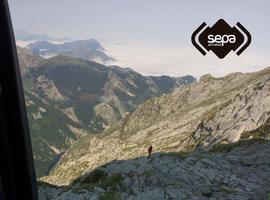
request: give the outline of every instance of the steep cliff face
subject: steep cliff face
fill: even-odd
[[[215,78],[209,75],[203,76],[197,84],[192,85],[181,88],[169,94],[158,97],[147,101],[139,106],[134,112],[127,114],[121,122],[97,136],[90,136],[75,144],[64,154],[56,168],[52,171],[48,177],[42,179],[54,184],[68,184],[73,180],[89,171],[99,166],[114,160],[125,160],[145,155],[148,146],[153,145],[156,152],[177,152],[182,151],[187,152],[197,150],[208,150],[218,145],[236,142],[244,138],[269,138],[270,98],[270,67],[260,72],[246,74],[234,73],[222,78]]]

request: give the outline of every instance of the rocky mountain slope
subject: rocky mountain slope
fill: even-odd
[[[25,95],[26,104],[30,130],[31,134],[33,151],[36,171],[37,177],[44,176],[49,170],[50,166],[55,158],[62,153],[73,143],[80,138],[88,134],[86,130],[79,124],[73,121],[66,116],[59,110],[48,104],[37,97],[33,94],[26,92]]]
[[[52,57],[58,55],[64,55],[77,58],[94,61],[97,62],[104,64],[114,61],[114,59],[106,54],[106,51],[98,41],[94,39],[91,39],[87,40],[78,40],[67,42],[60,44],[54,44],[47,41],[37,41],[28,45],[27,48],[29,49],[34,53],[40,56],[47,58]]]
[[[225,145],[221,148],[217,148],[212,151],[207,153],[197,152],[189,154],[171,153],[156,153],[150,157],[139,157],[134,159],[113,161],[102,166],[74,181],[74,183],[67,187],[58,187],[40,182],[39,191],[40,200],[52,199],[63,200],[75,199],[80,200],[86,199],[93,200],[172,200],[205,200],[209,199],[228,200],[251,200],[249,199],[263,200],[267,199],[270,189],[270,183],[268,178],[270,175],[270,143],[266,141],[254,141],[243,142],[233,145]]]
[[[129,114],[119,123],[100,134],[96,136],[90,136],[75,144],[64,154],[56,167],[48,176],[42,179],[56,185],[65,185],[82,175],[96,168],[113,160],[127,160],[145,155],[149,145],[153,145],[156,152],[188,152],[196,150],[205,151],[221,144],[233,143],[245,138],[260,138],[269,139],[270,101],[270,68],[267,68],[259,72],[245,74],[239,73],[230,74],[222,78],[215,78],[210,75],[203,76],[198,83],[181,88],[169,94],[154,98],[143,103],[133,112]]]

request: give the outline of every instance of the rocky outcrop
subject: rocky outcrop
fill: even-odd
[[[234,73],[222,78],[215,78],[207,76],[199,81],[198,83],[181,88],[169,94],[149,100],[139,106],[133,113],[127,114],[123,120],[119,123],[97,136],[90,136],[72,146],[62,157],[56,168],[52,171],[48,177],[44,177],[43,180],[59,185],[68,184],[78,177],[96,168],[113,160],[125,160],[134,158],[145,155],[145,152],[149,145],[153,145],[155,150],[159,152],[188,152],[196,150],[205,151],[209,150],[217,145],[232,143],[238,141],[242,138],[260,138],[269,139],[269,133],[268,127],[270,108],[270,67],[260,72],[246,74]],[[259,134],[257,130],[263,129],[266,134]]]
[[[27,75],[32,68],[38,67],[38,66],[43,60],[44,59],[32,53],[30,50],[17,46],[17,52],[19,60],[20,68],[23,79]]]
[[[209,199],[228,200],[247,200],[251,199],[262,200],[266,199],[270,190],[270,183],[268,178],[270,175],[270,142],[250,140],[249,141],[238,143],[233,146],[225,145],[207,153],[197,152],[189,154],[173,153],[156,153],[150,157],[139,157],[134,159],[113,161],[96,169],[73,182],[70,186],[61,188],[43,183],[39,188],[40,199],[55,199],[60,200],[77,199],[102,200],[106,199],[117,200],[182,200],[186,199],[193,200],[205,200]]]

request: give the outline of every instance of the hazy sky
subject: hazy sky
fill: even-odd
[[[67,36],[73,39],[97,38],[108,51],[108,54],[116,58],[119,65],[132,68],[140,73],[155,75],[165,74],[179,76],[186,74],[191,74],[198,77],[206,73],[210,73],[216,76],[221,76],[231,72],[240,71],[252,71],[261,69],[270,65],[270,40],[269,36],[270,30],[270,0],[228,0],[224,1],[218,0],[206,0],[202,1],[194,0],[183,1],[179,0],[9,0],[14,28],[21,28],[33,33],[43,33],[57,37]],[[233,51],[225,58],[221,60],[211,53],[203,57],[199,51],[192,46],[190,38],[193,31],[204,21],[211,27],[220,18],[225,19],[232,27],[239,21],[248,29],[252,36],[252,44],[238,57]]]

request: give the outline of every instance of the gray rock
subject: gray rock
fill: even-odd
[[[218,152],[212,153],[199,153],[187,155],[184,160],[174,154],[170,154],[161,156],[153,154],[153,162],[146,162],[146,157],[141,157],[130,160],[114,161],[107,164],[106,168],[100,167],[106,175],[105,179],[101,179],[98,183],[86,185],[82,184],[88,190],[74,190],[74,188],[80,188],[81,183],[80,180],[66,189],[60,188],[54,188],[40,187],[39,191],[41,199],[47,199],[44,197],[50,197],[50,199],[98,199],[104,195],[109,195],[113,198],[121,197],[122,199],[139,200],[149,199],[152,200],[168,200],[191,199],[197,200],[212,199],[230,199],[235,200],[262,199],[266,199],[270,189],[270,180],[266,177],[270,177],[270,164],[266,162],[258,162],[254,165],[250,166],[243,162],[231,162],[232,157],[236,160],[248,160],[247,155],[251,156],[250,160],[257,158],[254,160],[270,160],[270,154],[266,153],[270,151],[270,143],[256,143],[248,145],[241,144],[227,153]],[[136,162],[138,167],[133,167]],[[91,173],[85,176],[91,176]],[[119,169],[123,169],[122,173]],[[142,170],[142,165],[145,170]]]

